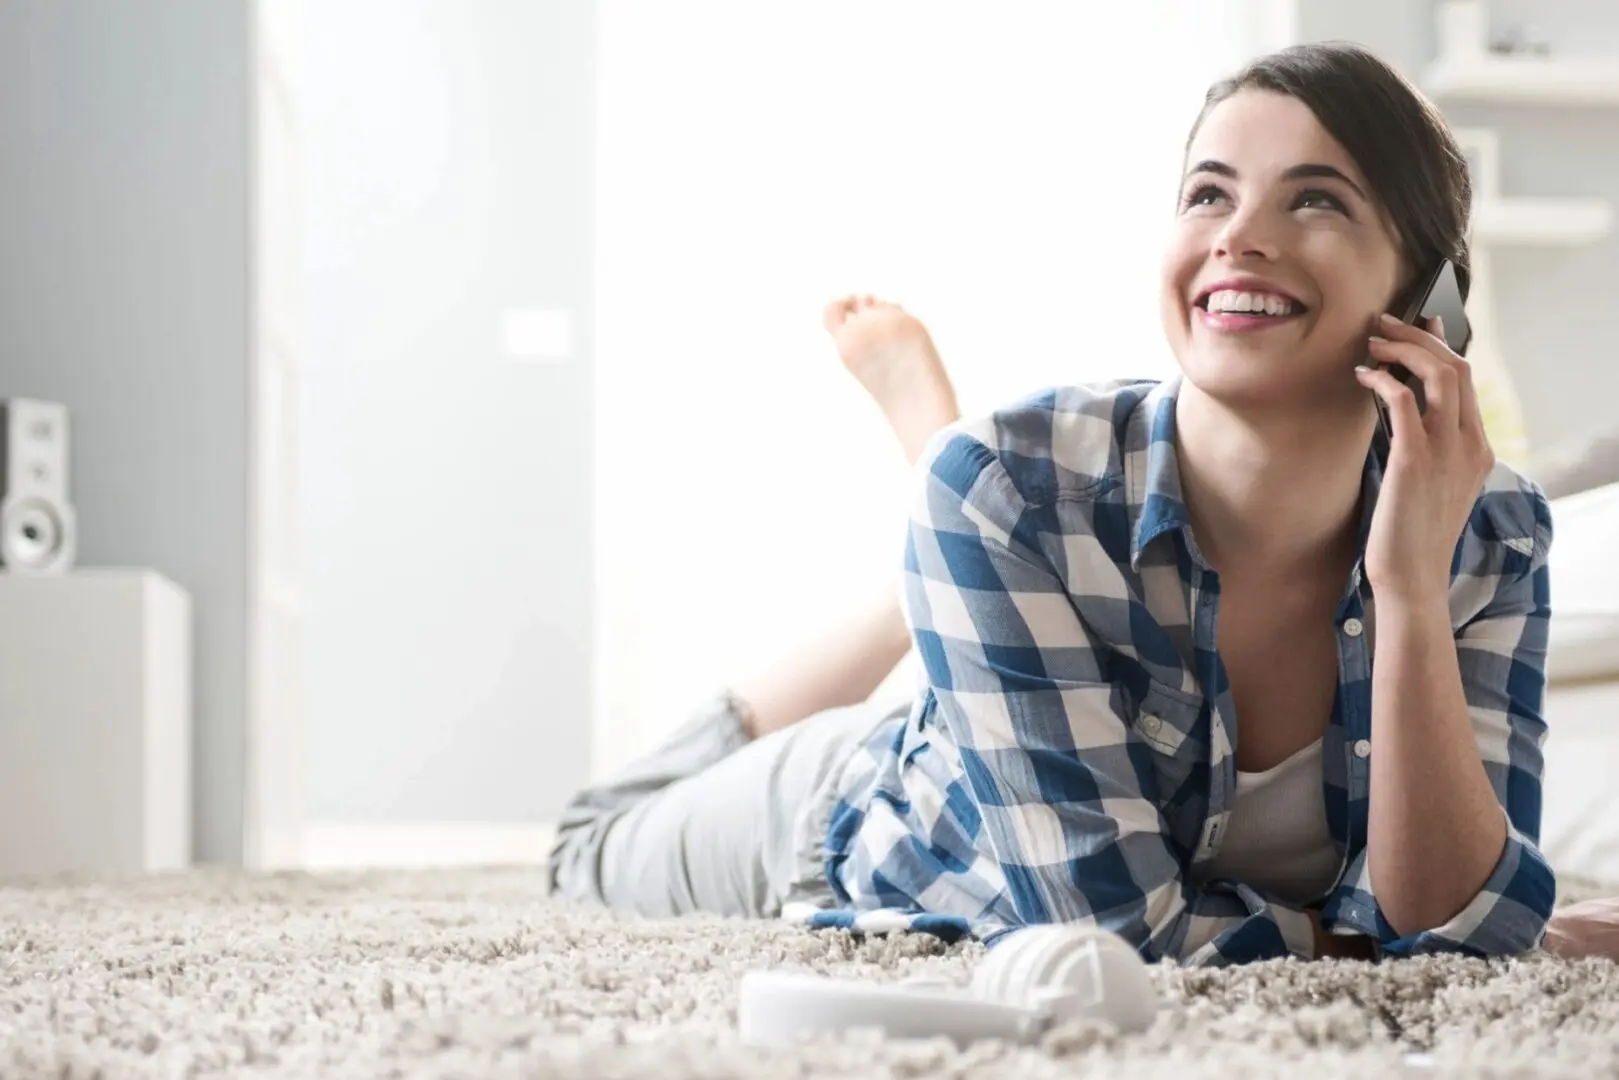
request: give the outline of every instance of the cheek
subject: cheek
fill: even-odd
[[[1164,294],[1163,299],[1166,307],[1183,302],[1201,267],[1206,246],[1188,230],[1176,228],[1171,235],[1166,245],[1161,264],[1161,284]]]
[[[1177,228],[1167,242],[1161,262],[1159,307],[1161,328],[1167,342],[1179,362],[1185,362],[1193,331],[1190,324],[1194,313],[1188,311],[1187,297],[1202,268],[1206,249],[1187,236],[1185,230]]]
[[[1332,301],[1338,316],[1357,319],[1373,316],[1387,309],[1400,283],[1400,259],[1396,251],[1380,237],[1374,240],[1331,235],[1318,238],[1321,242],[1313,260],[1324,295]]]
[[[1184,260],[1176,258],[1173,254],[1166,254],[1161,266],[1159,309],[1163,328],[1173,343],[1184,335],[1187,316],[1185,298],[1190,288],[1192,277],[1187,274]]]

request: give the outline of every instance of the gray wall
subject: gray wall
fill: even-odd
[[[539,822],[550,819],[587,770],[590,734],[591,546],[591,381],[594,47],[593,5],[586,0],[348,0],[306,6],[301,80],[307,275],[302,472],[308,723],[309,817],[314,823]],[[507,309],[562,308],[572,314],[574,352],[561,363],[526,364],[502,353],[500,328]]]
[[[1523,402],[1532,443],[1537,449],[1619,428],[1612,402],[1619,398],[1619,364],[1612,359],[1619,336],[1619,307],[1612,299],[1619,272],[1618,233],[1590,247],[1568,249],[1497,247],[1494,258],[1502,350]],[[1508,196],[1599,196],[1619,206],[1619,107],[1549,108],[1440,101],[1453,125],[1495,127],[1501,139],[1501,191]],[[1400,0],[1300,0],[1300,32],[1307,41],[1339,38],[1360,41],[1417,78],[1435,52],[1434,3]],[[1556,52],[1619,57],[1619,5],[1588,0],[1489,0],[1495,25],[1531,24],[1544,33]]]
[[[204,0],[167,0],[159,4],[112,4],[89,0],[0,0],[0,394],[64,401],[73,410],[73,481],[82,564],[150,566],[187,588],[195,602],[195,856],[202,861],[235,862],[241,854],[244,706],[248,307],[248,11],[246,5]]]

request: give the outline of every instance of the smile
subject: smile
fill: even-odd
[[[1194,306],[1198,309],[1200,321],[1211,329],[1224,332],[1248,332],[1276,327],[1305,313],[1306,307],[1295,298],[1280,292],[1216,288],[1199,295]]]

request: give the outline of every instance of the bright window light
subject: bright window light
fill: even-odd
[[[1208,83],[1241,60],[1253,33],[1252,4],[1156,0],[1128,4],[855,2],[788,3],[606,0],[599,9],[596,369],[601,701],[606,729],[637,736],[608,750],[625,757],[668,729],[698,698],[898,584],[909,474],[877,411],[842,369],[818,322],[822,304],[840,293],[869,292],[903,303],[930,326],[968,413],[982,413],[1049,385],[1172,372],[1160,327],[1157,286],[1162,237],[1173,213],[1183,143]]]

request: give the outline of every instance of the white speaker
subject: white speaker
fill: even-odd
[[[60,404],[25,399],[0,399],[0,571],[20,574],[59,575],[72,567],[76,550],[76,518],[69,500],[69,428],[67,408]]]

